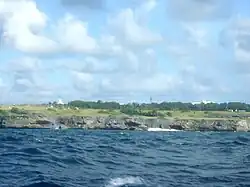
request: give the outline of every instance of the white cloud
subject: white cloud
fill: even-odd
[[[18,1],[4,1],[1,7],[0,16],[4,21],[4,42],[23,52],[30,53],[53,53],[64,52],[85,53],[99,55],[116,55],[122,54],[123,46],[121,45],[148,46],[162,41],[162,37],[160,34],[152,32],[144,25],[140,24],[138,19],[144,16],[153,9],[156,3],[152,0],[150,0],[142,4],[142,6],[135,10],[129,8],[123,10],[109,20],[108,23],[111,34],[103,35],[100,40],[98,40],[90,36],[88,30],[88,23],[78,19],[71,14],[67,14],[52,27],[48,25],[48,18],[46,14],[38,9],[36,2],[25,0]],[[45,30],[55,32],[49,36],[54,36],[53,40],[47,36],[43,35]],[[138,18],[136,18],[136,12]]]
[[[147,20],[148,16],[149,18],[149,13],[151,13],[158,5],[158,4],[157,0],[144,0],[142,1],[136,1],[140,4],[134,9],[134,19],[135,19],[137,23],[141,24],[145,24]]]
[[[196,8],[190,12],[188,8],[194,6],[194,0],[189,4],[180,5],[181,1],[171,2],[171,6],[181,6],[173,9],[175,13],[181,10],[186,17],[177,17],[181,22],[174,29],[169,22],[164,23],[162,19],[155,20],[162,23],[153,23],[153,28],[159,27],[155,31],[149,27],[148,21],[154,10],[154,16],[158,15],[156,8],[162,9],[159,5],[160,1],[153,0],[137,1],[141,5],[134,7],[129,7],[111,12],[100,13],[100,15],[91,15],[76,13],[67,7],[71,4],[77,7],[81,5],[93,9],[102,9],[108,4],[98,5],[96,1],[63,1],[67,12],[63,12],[58,19],[52,20],[48,17],[49,13],[41,11],[34,1],[28,0],[0,3],[0,15],[4,21],[4,37],[7,44],[22,52],[24,56],[32,54],[34,56],[11,60],[0,68],[14,81],[10,85],[11,91],[21,93],[30,99],[54,98],[61,94],[68,98],[76,99],[81,96],[85,98],[104,98],[108,95],[113,98],[118,97],[136,96],[163,95],[169,98],[168,93],[177,98],[184,98],[186,94],[197,96],[208,96],[220,91],[223,81],[215,81],[214,75],[221,70],[214,70],[215,53],[209,51],[209,30],[204,29],[202,25],[191,23],[187,21],[216,20],[211,14],[218,11],[216,2],[212,1],[198,3],[204,8],[203,12]],[[237,58],[248,58],[248,52],[235,50]],[[164,28],[170,30],[174,37],[166,36],[168,40],[163,37]],[[55,55],[40,59],[35,58],[38,53]],[[247,47],[242,39],[236,47]],[[177,37],[176,28],[183,36],[183,41]],[[100,16],[108,16],[103,19],[98,20]],[[61,74],[60,78],[52,73]],[[102,25],[91,27],[97,23]],[[93,28],[99,28],[93,33]],[[220,19],[224,16],[219,14]],[[164,43],[165,49],[161,48]],[[94,19],[97,22],[91,23]],[[166,59],[161,54],[166,55]],[[179,63],[181,61],[187,63]]]
[[[232,53],[234,60],[236,69],[243,73],[249,73],[250,71],[250,23],[250,19],[244,17],[238,16],[231,20],[230,20],[229,24],[223,29],[220,35],[220,44],[227,50]]]
[[[172,76],[161,73],[157,73],[159,74],[155,74],[148,76],[141,76],[137,74],[131,74],[127,76],[124,76],[116,77],[116,79],[108,78],[104,79],[101,83],[101,87],[104,92],[107,92],[113,94],[119,93],[119,94],[124,96],[133,95],[139,95],[158,94],[167,93],[167,92],[172,90],[178,86],[179,85],[178,80],[174,79]]]
[[[19,1],[4,1],[0,8],[0,15],[4,22],[4,32],[3,36],[5,43],[23,52],[27,53],[44,54],[48,54],[62,52],[72,52],[89,53],[99,50],[95,39],[88,35],[88,23],[83,22],[71,15],[67,14],[54,26],[54,30],[49,30],[55,32],[51,35],[56,37],[52,39],[42,34],[44,30],[49,29],[48,24],[48,18],[46,14],[38,9],[37,5],[34,1],[24,0]]]
[[[119,70],[118,65],[118,63],[113,61],[97,58],[89,56],[86,57],[81,59],[67,58],[58,59],[54,61],[48,62],[46,63],[53,63],[54,65],[53,67],[47,68],[42,68],[46,70],[54,69],[58,69],[68,71],[74,71],[83,73],[98,74],[110,74],[115,73]]]
[[[12,71],[16,71],[31,72],[40,71],[43,67],[40,60],[35,58],[25,57],[21,59],[16,59],[11,61],[8,65],[8,69]]]
[[[169,0],[167,4],[167,11],[171,17],[177,20],[184,21],[213,21],[217,20],[228,19],[232,14],[233,4],[233,0]]]
[[[131,46],[141,46],[143,47],[152,45],[161,42],[164,38],[158,33],[150,31],[145,25],[141,25],[137,19],[135,15],[135,10],[130,9],[132,8],[127,8],[118,13],[117,15],[109,19],[108,23],[110,27],[110,28],[116,36],[118,41],[122,43],[123,44]],[[149,8],[145,10],[151,10],[151,8]],[[144,12],[143,10],[144,14],[147,14]]]
[[[206,41],[207,37],[207,31],[201,27],[196,25],[190,24],[191,23],[187,24],[183,23],[183,27],[187,34],[187,38],[190,43],[194,43],[197,47],[206,47],[208,42]]]
[[[5,78],[5,82],[6,80],[7,82],[5,85],[5,90],[6,94],[15,93],[27,93],[36,92],[39,96],[38,92],[43,92],[47,90],[51,84],[51,83],[47,82],[47,76],[51,73],[50,68],[51,67],[46,67],[46,64],[42,61],[36,58],[26,57],[22,57],[24,58],[13,59],[1,66],[1,72]]]
[[[98,56],[98,54],[103,57],[109,57],[120,56],[123,52],[125,47],[121,44],[118,41],[116,37],[116,36],[109,34],[105,35],[102,35],[99,44],[99,50],[97,54]]]
[[[82,6],[92,9],[101,9],[105,8],[106,2],[106,0],[61,0],[62,4],[66,6],[72,6],[77,7]]]
[[[9,91],[14,92],[25,92],[29,91],[34,87],[36,86],[35,82],[35,78],[34,78],[33,74],[27,74],[23,72],[14,72],[13,75],[13,84],[11,86],[11,90]]]
[[[64,19],[60,20],[57,26],[56,27],[56,36],[58,41],[60,45],[63,49],[63,51],[69,52],[74,51],[72,52],[88,53],[92,53],[98,49],[98,46],[96,40],[90,36],[89,37],[88,30],[88,24],[81,21],[75,18],[71,15],[67,14],[68,15],[65,15]]]
[[[98,89],[99,84],[95,77],[91,74],[90,73],[86,73],[74,71],[71,72],[72,75],[73,85],[76,90],[82,93],[81,94],[81,95],[86,97],[90,97],[97,93],[98,93],[99,89],[99,87]]]
[[[157,0],[145,0],[141,5],[139,8],[139,12],[142,12],[140,13],[145,14],[146,11],[146,13],[152,11],[157,5]]]
[[[50,52],[56,49],[57,45],[54,41],[39,33],[47,26],[47,16],[42,12],[38,8],[35,2],[26,0],[14,1],[8,1],[4,0],[0,6],[0,16],[3,20],[4,24],[4,38],[5,42],[10,45],[21,51],[26,52],[34,52],[45,53]]]
[[[241,47],[240,46],[238,42],[236,45],[235,43],[235,50],[234,52],[236,61],[239,63],[244,63],[248,65],[250,65],[250,55],[249,51],[244,49]]]
[[[6,82],[6,78],[5,80],[1,75],[0,80],[0,97],[1,97],[5,94],[8,87],[8,83]]]
[[[75,77],[80,80],[87,84],[92,83],[94,80],[92,75],[87,73],[73,72],[72,72]]]

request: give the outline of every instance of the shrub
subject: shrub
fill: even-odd
[[[47,110],[52,112],[56,112],[57,110],[53,108],[47,108]]]
[[[106,110],[99,110],[98,113],[103,114],[109,114],[110,112]]]
[[[172,113],[171,112],[167,112],[166,114],[168,117],[172,117]]]
[[[23,109],[20,109],[16,107],[12,107],[10,111],[11,113],[18,114],[28,114],[28,112]]]
[[[9,114],[8,111],[1,109],[0,110],[0,116],[7,116]]]

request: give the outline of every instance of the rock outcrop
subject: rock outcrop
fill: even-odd
[[[64,127],[71,128],[96,129],[113,130],[146,130],[149,128],[157,128],[172,129],[190,131],[241,131],[250,132],[250,120],[232,120],[220,119],[216,120],[210,119],[191,119],[155,118],[151,118],[131,116],[75,116],[77,115],[69,116],[64,116],[56,117],[52,119],[45,116],[38,116],[34,115],[28,118],[26,117],[4,117],[0,125],[0,128],[7,127],[18,128],[22,127],[31,128],[51,128],[51,124],[60,124]]]
[[[238,122],[237,122],[235,126],[235,131],[250,131],[250,123],[246,120],[242,120]]]
[[[207,120],[201,119],[174,119],[152,118],[139,117],[123,116],[109,116],[105,117],[99,116],[94,117],[86,116],[87,117],[79,116],[70,116],[68,117],[58,117],[55,121],[60,124],[62,124],[70,128],[98,129],[113,130],[146,130],[149,128],[160,128],[181,130],[192,131],[250,131],[250,121],[246,120],[227,120],[223,119],[219,120],[205,119]]]

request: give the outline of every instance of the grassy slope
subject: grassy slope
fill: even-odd
[[[46,106],[25,105],[24,105],[20,106],[13,106],[20,109],[25,110],[32,112],[44,114],[50,116],[69,116],[73,115],[86,116],[101,116],[114,115],[118,115],[122,114],[120,112],[116,110],[112,111],[99,110],[95,109],[81,109],[77,110],[65,108],[57,108],[47,109]],[[12,106],[1,106],[0,109],[5,110],[10,110]]]
[[[84,116],[99,116],[118,115],[122,115],[119,110],[112,110],[112,111],[96,109],[83,109],[75,110],[66,108],[64,109],[47,109],[46,106],[45,106],[24,105],[20,106],[14,106],[20,109],[23,109],[32,112],[40,113],[44,114],[48,116],[69,116],[73,115]],[[180,111],[159,111],[164,114],[165,118],[169,118],[188,119],[206,119],[210,120],[223,119],[237,119],[237,117],[232,117],[232,115],[246,116],[250,116],[250,113],[247,112],[237,113],[228,112],[214,111],[209,112],[197,111],[182,112]],[[6,110],[10,110],[12,106],[1,106],[0,109]],[[166,115],[169,112],[173,115],[170,117]]]

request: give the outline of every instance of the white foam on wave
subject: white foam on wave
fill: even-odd
[[[181,130],[174,129],[170,129],[156,128],[148,128],[148,131],[168,131],[166,132],[173,131],[179,131]]]
[[[142,178],[138,177],[128,176],[129,177],[125,177],[121,178],[121,177],[111,179],[105,187],[118,187],[126,185],[140,185],[144,184],[144,182]]]

